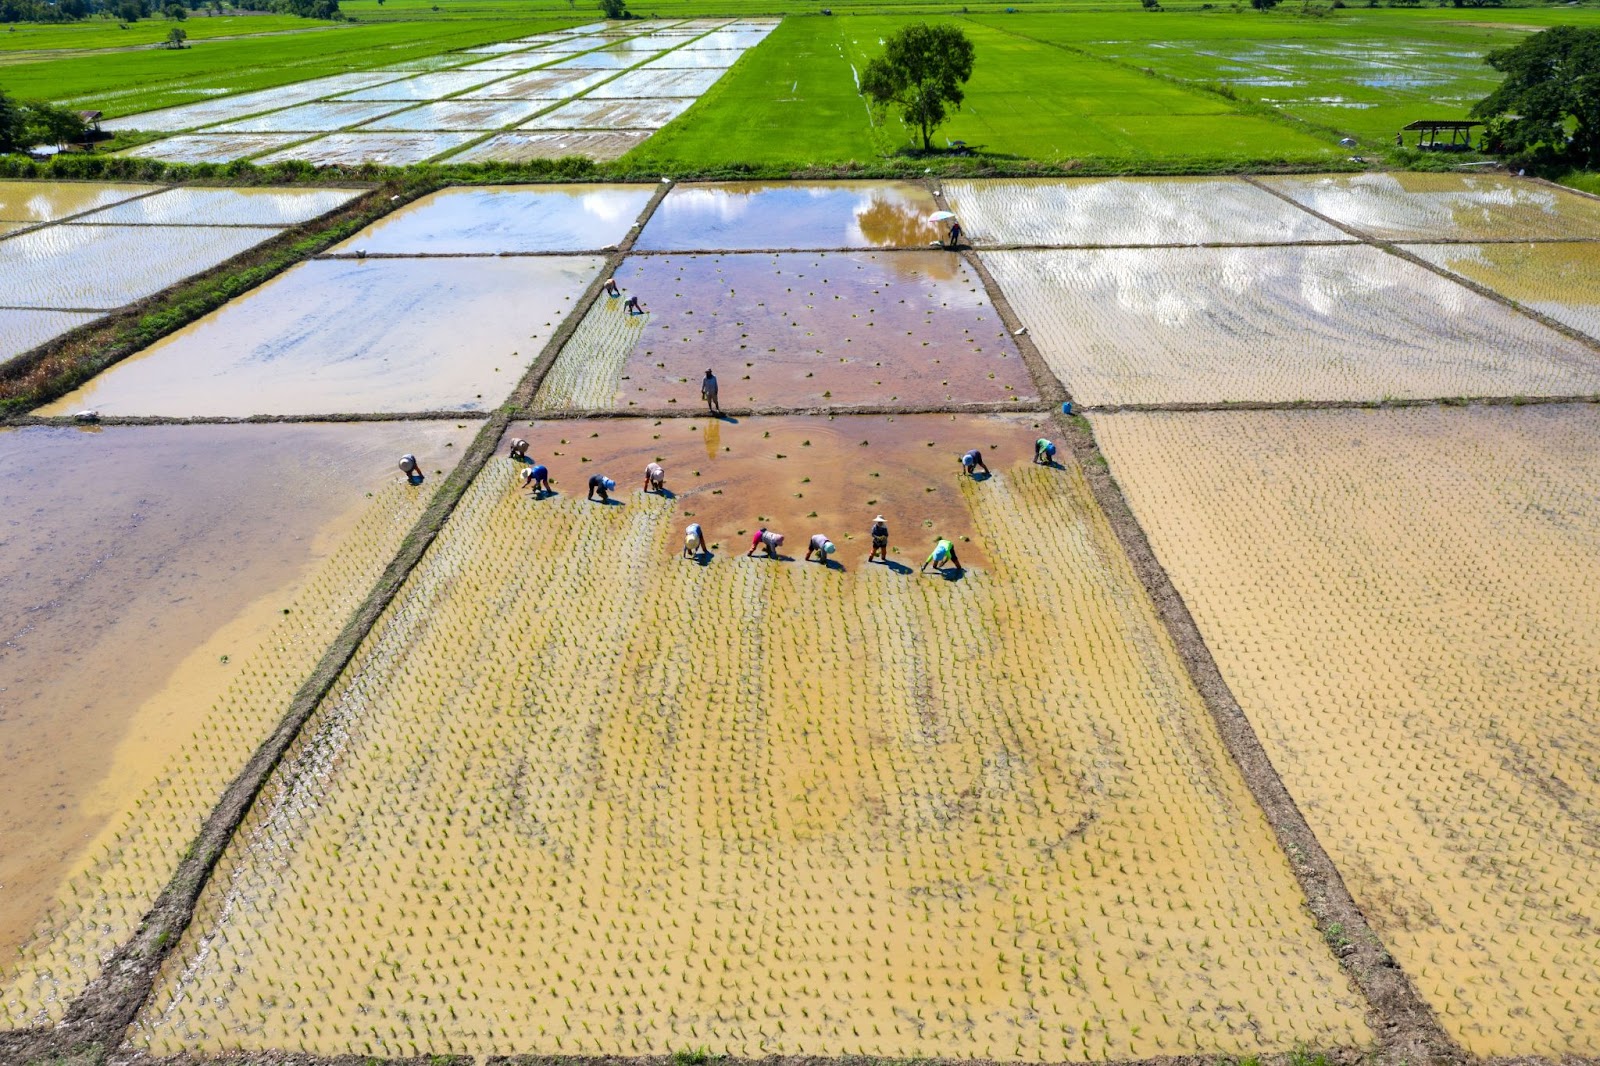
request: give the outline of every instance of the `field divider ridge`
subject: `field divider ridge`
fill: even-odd
[[[1047,409],[1057,409],[1072,399],[1069,389],[1050,369],[1028,332],[1026,325],[1019,319],[1002,289],[983,262],[977,250],[969,244],[964,251],[956,252],[978,277],[990,302],[1018,350],[1039,393],[1042,405]],[[937,206],[944,212],[952,209],[939,182],[926,182]]]
[[[1059,407],[1036,400],[1010,403],[1001,401],[928,403],[924,404],[797,405],[793,406],[767,405],[741,407],[725,406],[721,412],[729,417],[835,416],[861,416],[935,414],[1005,414],[1014,413],[1045,414]],[[584,420],[625,420],[632,419],[683,420],[703,419],[709,416],[706,411],[691,404],[680,407],[576,408],[554,410],[534,410],[530,407],[519,408],[515,415],[533,422]]]
[[[88,424],[103,426],[153,426],[287,424],[377,423],[419,421],[477,421],[492,417],[493,412],[482,410],[423,410],[404,412],[345,412],[326,414],[262,414],[243,416],[215,416],[109,415],[98,413],[91,419],[81,419],[73,415],[48,416],[34,415],[17,416],[7,422],[7,426],[82,426]]]
[[[1488,406],[1517,406],[1600,403],[1600,393],[1554,395],[1466,396],[1343,400],[1146,402],[1079,406],[1076,411],[1083,414],[1146,413],[1205,413],[1251,411],[1372,410],[1407,408]]]
[[[100,211],[151,197],[178,187],[170,182],[161,182],[147,192],[139,193],[111,204],[100,205],[54,219],[48,219],[25,224],[19,229],[0,235],[0,240],[9,239],[47,227],[73,222]],[[75,182],[58,179],[50,179],[69,186]]]
[[[15,1033],[9,1043],[25,1057],[69,1058],[91,1048],[106,1049],[120,1045],[127,1029],[149,997],[166,956],[178,945],[192,920],[198,899],[244,818],[299,733],[334,685],[432,544],[476,477],[493,457],[514,413],[513,403],[502,403],[487,419],[432,499],[370,592],[326,650],[312,674],[299,689],[282,718],[214,806],[175,872],[132,936],[107,959],[100,974],[68,1009],[65,1017],[53,1030]],[[610,275],[671,185],[663,183],[597,276],[514,390],[513,397],[530,399]]]
[[[1475,281],[1452,272],[1408,251],[1403,245],[1407,243],[1456,243],[1452,242],[1398,242],[1371,235],[1298,202],[1286,194],[1248,175],[1240,175],[1244,181],[1275,196],[1320,220],[1345,232],[1359,237],[1370,246],[1408,262],[1536,322],[1582,344],[1600,356],[1600,340],[1537,311]],[[1512,241],[1503,243],[1537,243],[1525,241]],[[1563,242],[1536,242],[1541,243],[1567,243]]]

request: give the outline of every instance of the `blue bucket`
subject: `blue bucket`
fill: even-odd
[[[1062,403],[1062,413],[1065,415],[1072,415],[1072,403],[1068,401]]]

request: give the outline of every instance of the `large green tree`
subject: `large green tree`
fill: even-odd
[[[1489,141],[1505,152],[1534,154],[1584,167],[1600,167],[1600,29],[1563,26],[1542,31],[1510,47],[1489,53],[1485,62],[1506,75],[1501,85],[1473,108],[1471,116],[1488,120]]]
[[[0,153],[11,152],[19,147],[25,136],[25,116],[23,110],[4,91],[0,89]]]
[[[882,55],[869,62],[861,78],[859,89],[878,105],[896,104],[905,122],[920,129],[924,150],[931,148],[933,131],[944,122],[951,106],[959,107],[964,98],[963,84],[971,77],[974,61],[974,46],[962,31],[953,25],[918,22],[903,28],[888,38]]]

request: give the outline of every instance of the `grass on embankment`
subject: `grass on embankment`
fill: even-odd
[[[0,87],[13,97],[47,99],[73,107],[102,109],[108,118],[250,90],[271,87],[336,73],[383,68],[390,64],[581,23],[581,16],[562,18],[512,19],[443,23],[412,22],[377,25],[341,24],[316,32],[204,41],[182,50],[149,49],[45,59],[0,68]]]

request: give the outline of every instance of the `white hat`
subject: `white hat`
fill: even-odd
[[[608,490],[616,487],[616,482],[608,477],[602,477],[601,482]]]
[[[823,549],[826,554],[833,554],[836,550],[835,545],[830,540],[824,543]]]
[[[880,515],[876,516],[874,520],[876,522],[885,522],[884,516],[880,514]]]

